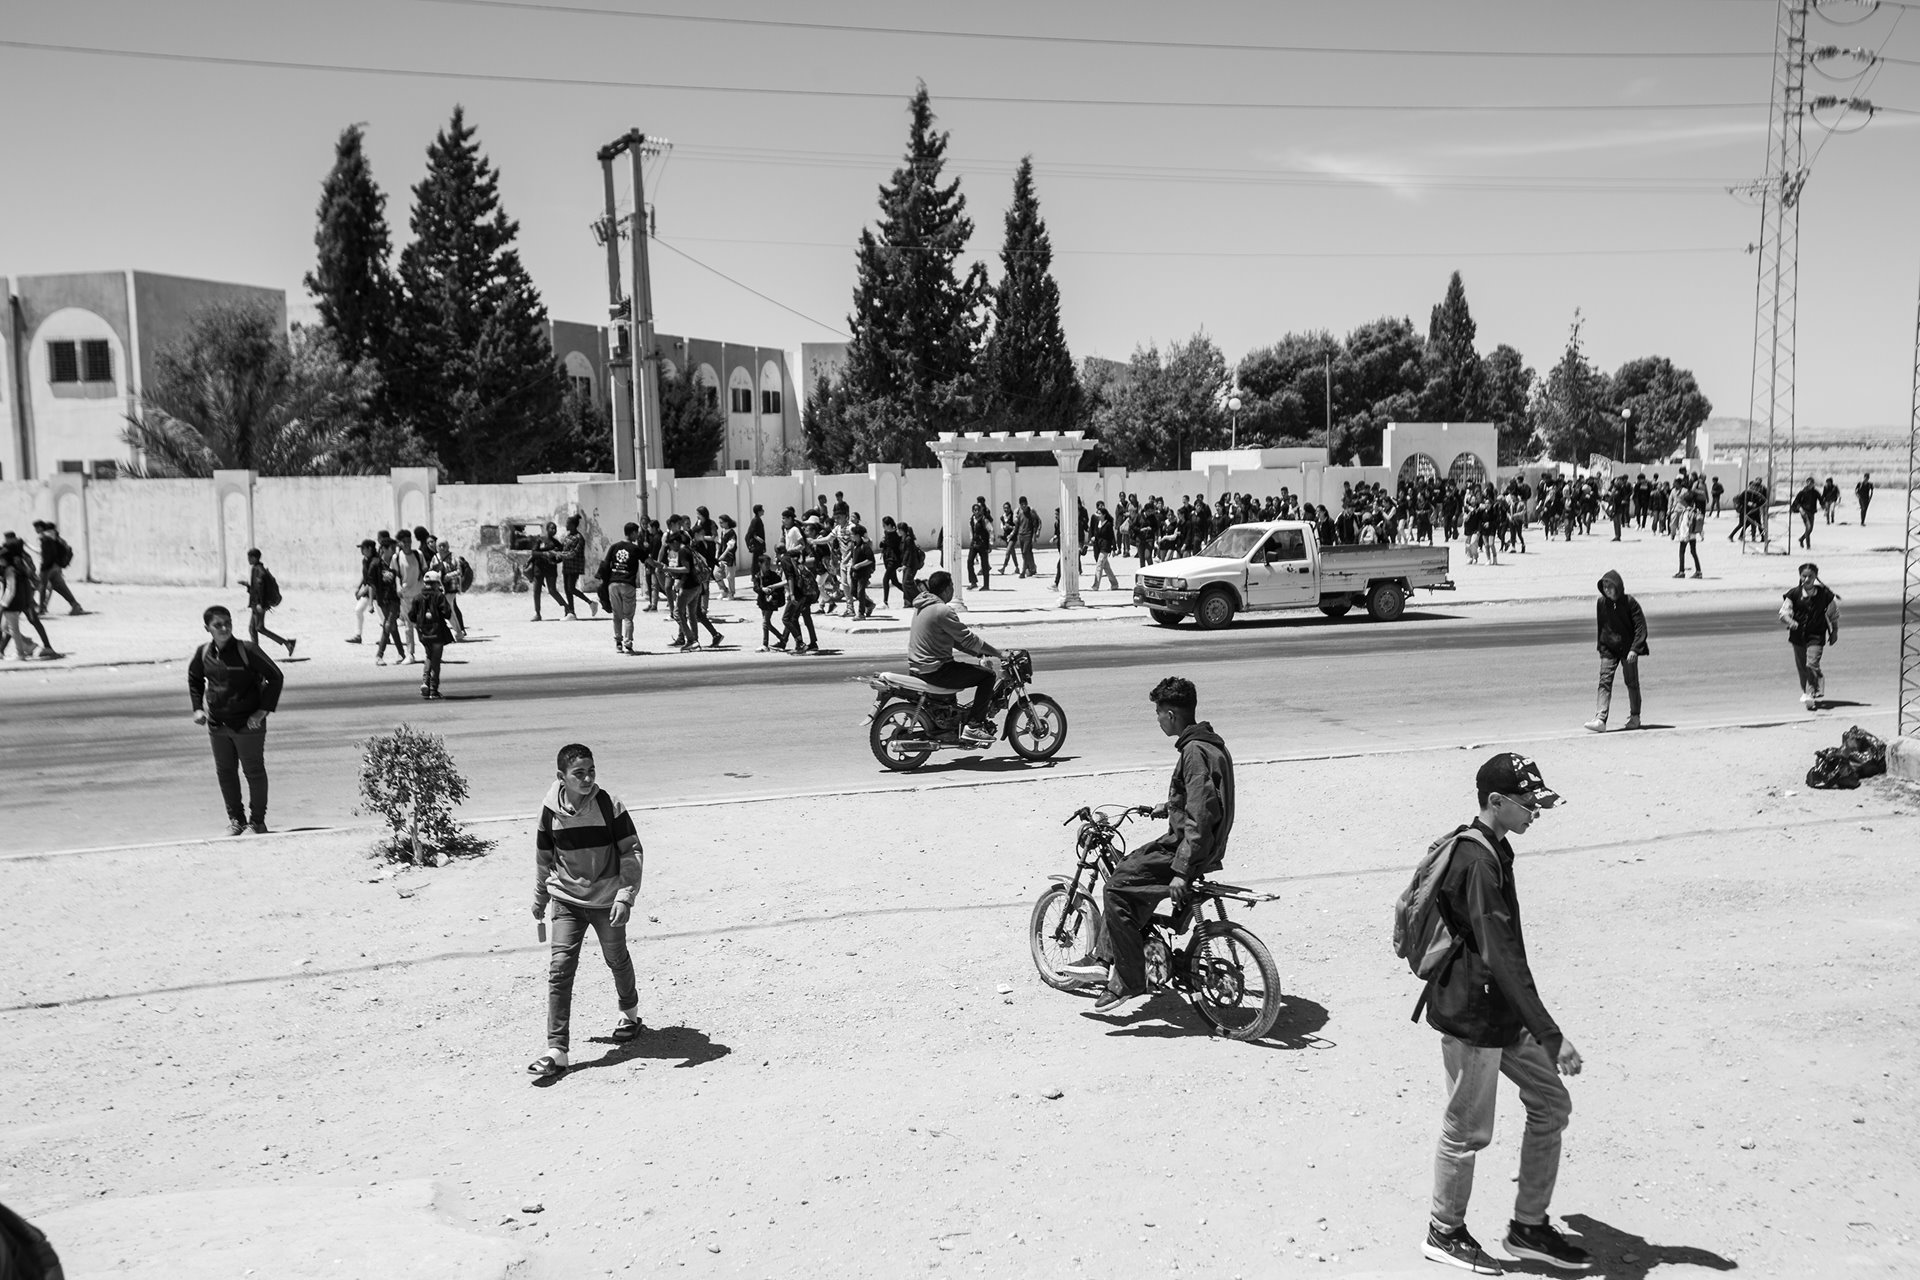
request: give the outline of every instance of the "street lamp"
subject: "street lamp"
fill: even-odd
[[[1242,406],[1242,402],[1237,393],[1229,396],[1227,403],[1230,413],[1230,448],[1237,449],[1237,415]]]
[[[1621,433],[1621,461],[1624,466],[1627,461],[1628,437],[1629,425],[1632,411],[1630,407],[1624,407],[1621,411],[1622,428]]]

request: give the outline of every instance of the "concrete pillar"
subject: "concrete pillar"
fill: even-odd
[[[738,568],[741,557],[745,555],[745,535],[751,518],[754,499],[753,470],[736,469],[725,473],[731,485],[729,514],[735,519],[737,542],[733,567]]]
[[[216,470],[213,474],[212,495],[215,507],[215,524],[219,541],[220,587],[228,587],[248,578],[246,552],[255,545],[253,504],[256,473],[251,470]]]
[[[410,529],[419,524],[433,530],[433,495],[437,487],[438,470],[430,467],[391,468],[389,475],[394,530]]]
[[[67,571],[68,575],[83,581],[91,581],[90,534],[87,498],[88,479],[83,473],[57,472],[46,479],[47,488],[44,494],[45,514],[39,518],[51,520],[73,549],[74,561]]]
[[[1078,463],[1086,445],[1061,445],[1054,450],[1059,469],[1060,495],[1060,534],[1059,538],[1060,568],[1060,608],[1082,607],[1084,603],[1079,593],[1078,574],[1079,547],[1078,530]]]
[[[961,482],[967,448],[949,438],[933,443],[932,449],[941,464],[941,516],[943,524],[943,547],[942,566],[952,578],[954,605],[964,608],[964,559],[961,553],[962,504]]]
[[[869,533],[877,540],[882,520],[890,516],[897,522],[901,517],[903,468],[900,463],[869,463],[867,470],[874,487],[873,511],[869,515]]]
[[[669,468],[647,468],[646,481],[651,494],[651,507],[648,518],[659,521],[663,529],[670,517],[678,513],[674,505],[676,476],[674,470]]]
[[[817,471],[811,468],[796,468],[789,474],[798,482],[799,496],[797,504],[798,513],[803,520],[808,510],[815,505],[818,476]]]
[[[1205,494],[1209,504],[1215,503],[1223,493],[1228,491],[1230,481],[1229,468],[1227,464],[1211,464],[1206,469]]]
[[[1017,463],[1011,459],[988,462],[987,467],[989,474],[989,503],[996,522],[998,522],[1002,505],[1015,503],[1017,496]]]

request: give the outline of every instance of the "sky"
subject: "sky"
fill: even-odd
[[[854,281],[853,244],[905,145],[908,95],[926,82],[976,229],[971,252],[994,272],[1015,164],[1031,154],[1073,355],[1116,358],[1205,329],[1233,361],[1293,330],[1346,330],[1383,315],[1410,316],[1422,329],[1452,270],[1462,271],[1482,350],[1509,342],[1543,373],[1559,358],[1577,311],[1588,356],[1602,368],[1658,353],[1693,371],[1720,416],[1744,417],[1749,400],[1759,208],[1726,190],[1764,174],[1776,7],[1772,0],[1347,0],[1332,3],[1098,0],[972,0],[972,4],[639,0],[0,0],[0,276],[129,268],[282,287],[300,316],[319,191],[341,128],[360,121],[399,247],[427,145],[463,103],[521,229],[521,253],[554,318],[598,322],[606,315],[606,263],[588,228],[603,201],[596,148],[632,127],[674,143],[646,176],[656,221],[654,304],[661,331],[786,348],[843,337]],[[1885,110],[1846,135],[1806,125],[1813,170],[1801,204],[1798,420],[1822,431],[1909,421],[1920,244],[1909,213],[1920,194],[1920,67],[1884,62],[1847,84],[1810,72],[1807,92],[1865,96]],[[1920,62],[1920,12],[1831,3],[1809,21],[1809,39]]]

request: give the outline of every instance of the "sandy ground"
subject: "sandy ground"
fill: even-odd
[[[649,868],[633,942],[648,1035],[613,1045],[611,984],[597,958],[582,957],[575,1071],[543,1088],[522,1071],[541,1044],[545,952],[532,937],[530,823],[490,826],[502,845],[483,860],[387,877],[349,832],[0,862],[0,894],[26,910],[0,936],[0,1196],[47,1228],[78,1277],[377,1276],[1438,1276],[1419,1256],[1441,1082],[1437,1033],[1407,1023],[1417,988],[1388,947],[1389,905],[1426,840],[1468,815],[1477,750],[1443,749],[1243,768],[1230,876],[1282,895],[1242,917],[1276,952],[1290,1005],[1267,1043],[1219,1042],[1172,997],[1115,1020],[1038,983],[1026,954],[1028,904],[1071,856],[1061,819],[1080,803],[1154,798],[1159,773],[1019,781],[920,795],[820,795],[767,803],[640,810]],[[1519,875],[1533,960],[1546,999],[1586,1058],[1554,1209],[1615,1275],[1890,1276],[1920,1272],[1915,970],[1920,799],[1882,780],[1852,793],[1808,793],[1800,776],[1833,724],[1563,738],[1530,748],[1569,803],[1524,839]],[[1520,1115],[1505,1087],[1469,1223],[1487,1241],[1507,1218]],[[638,793],[644,781],[609,761],[602,781]]]
[[[1651,606],[1695,602],[1727,593],[1776,594],[1794,585],[1794,566],[1806,554],[1747,554],[1726,541],[1732,519],[1711,520],[1701,550],[1705,578],[1675,580],[1675,544],[1648,530],[1630,529],[1617,545],[1605,533],[1550,543],[1534,528],[1526,555],[1503,555],[1499,564],[1468,564],[1460,544],[1453,544],[1452,568],[1458,591],[1416,594],[1414,608],[1538,608],[1542,603],[1590,600],[1599,575],[1618,568],[1633,593]],[[676,630],[665,612],[639,614],[635,632],[643,657],[625,658],[613,653],[609,621],[565,621],[548,598],[545,622],[534,623],[528,594],[481,593],[461,598],[474,643],[450,647],[449,655],[480,673],[566,665],[622,669],[661,663],[780,662],[782,655],[759,655],[760,618],[743,578],[738,601],[715,599],[710,609],[725,638],[725,648],[686,656],[666,648]],[[202,633],[199,614],[210,603],[225,603],[245,625],[245,590],[79,584],[74,590],[90,615],[70,618],[58,598],[46,622],[55,647],[67,656],[53,662],[0,660],[0,696],[62,681],[62,671],[139,675],[147,666],[178,674]],[[1050,585],[1058,554],[1040,552],[1040,577],[1020,581],[995,574],[993,590],[966,596],[972,621],[1051,645],[1073,643],[1052,624],[1070,623],[1076,636],[1140,626],[1145,614],[1129,602],[1135,562],[1129,557],[1114,561],[1124,590],[1083,591],[1087,609],[1062,611]],[[272,629],[299,641],[294,664],[302,681],[365,675],[374,668],[377,619],[365,625],[365,644],[345,644],[356,617],[350,592],[289,591],[286,605],[270,615]],[[1821,564],[1824,579],[1847,600],[1898,598],[1902,565],[1900,511],[1875,507],[1872,526],[1817,524],[1811,557]],[[897,653],[911,616],[896,602],[866,623],[821,617],[822,645],[847,652]],[[1783,521],[1775,520],[1775,548],[1790,551]],[[391,668],[397,683],[418,675],[414,668]],[[284,650],[265,642],[277,661]]]

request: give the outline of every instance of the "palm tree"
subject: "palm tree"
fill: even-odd
[[[368,364],[345,364],[323,331],[295,328],[291,342],[281,335],[276,311],[259,304],[219,304],[198,312],[184,341],[158,355],[155,376],[121,434],[136,456],[130,472],[142,478],[206,477],[219,469],[243,469],[276,476],[334,474],[348,469],[348,449],[365,418],[377,377]]]

